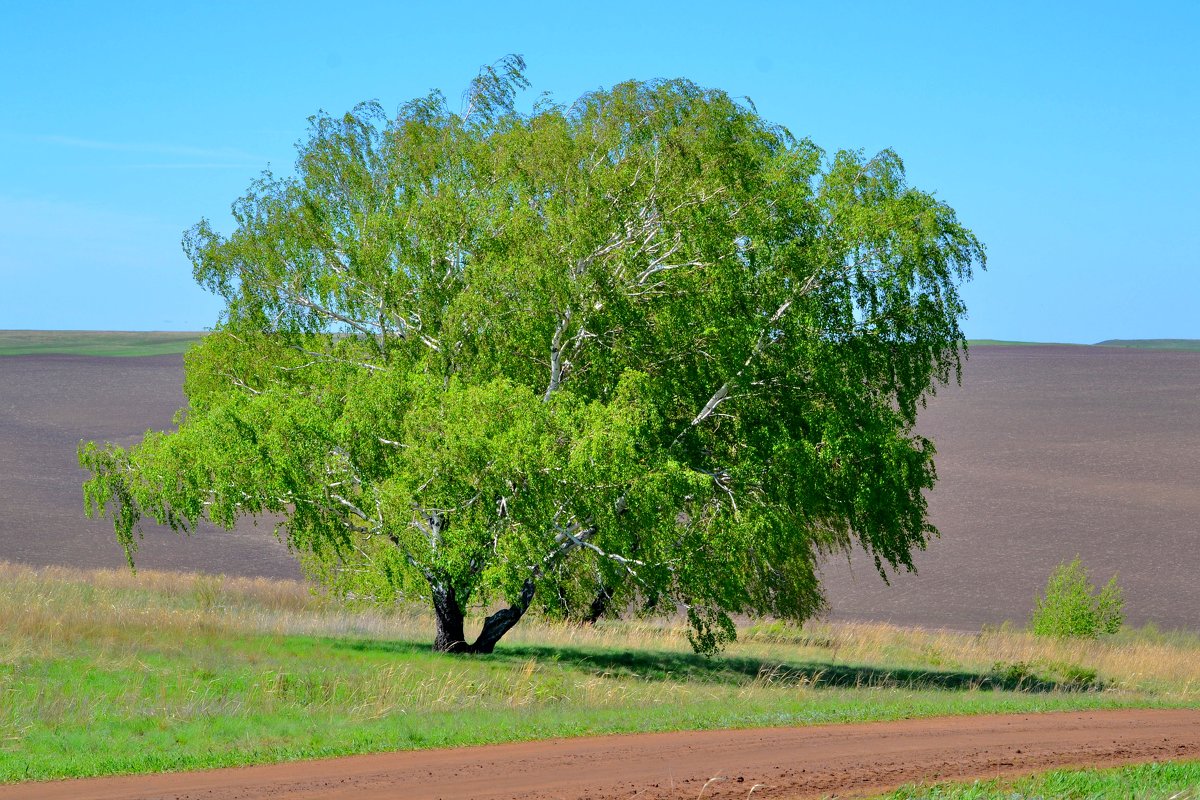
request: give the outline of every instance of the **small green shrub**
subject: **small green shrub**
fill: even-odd
[[[196,574],[192,589],[193,598],[202,611],[211,611],[218,607],[223,596],[224,582],[224,576],[218,575]]]
[[[1070,563],[1063,562],[1052,572],[1048,580],[1044,596],[1036,600],[1031,622],[1033,633],[1041,636],[1094,638],[1101,634],[1111,634],[1119,631],[1124,619],[1124,599],[1115,574],[1098,593],[1080,559],[1077,555]]]
[[[1007,663],[998,660],[992,667],[992,673],[1002,684],[1020,684],[1038,679],[1031,664],[1023,661]]]
[[[1061,677],[1063,683],[1074,687],[1087,688],[1097,687],[1100,683],[1097,669],[1074,664],[1062,664],[1054,663],[1049,666]]]

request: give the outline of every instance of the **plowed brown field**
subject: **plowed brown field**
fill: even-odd
[[[829,562],[825,576],[834,618],[858,618],[912,625],[978,630],[985,622],[1025,621],[1053,566],[1078,554],[1100,582],[1117,572],[1126,597],[1127,621],[1139,625],[1151,620],[1163,628],[1200,628],[1200,447],[1200,353],[1095,347],[975,347],[965,371],[962,388],[947,389],[932,400],[917,427],[936,442],[939,482],[930,496],[930,513],[943,536],[915,557],[918,575],[901,574],[886,587],[864,558]]]
[[[85,568],[122,566],[125,562],[108,519],[88,519],[84,516],[81,486],[85,473],[78,467],[76,449],[81,440],[112,441],[126,446],[138,440],[147,429],[170,429],[175,411],[183,405],[181,356],[115,358],[50,355],[0,357],[0,560],[37,565],[64,565]],[[165,529],[148,526],[137,560],[139,567],[270,577],[299,577],[299,569],[282,544],[273,537],[270,525],[257,528],[247,522],[230,533],[206,525],[190,539]]]
[[[68,781],[0,787],[0,799],[43,800],[265,800],[269,798],[383,800],[498,800],[566,798],[747,798],[809,798],[873,794],[908,783],[1010,776],[1065,766],[1106,766],[1143,761],[1200,757],[1200,710],[1124,710],[1120,711],[931,719],[800,728],[676,733],[585,738],[430,751],[405,752],[203,772]]]
[[[919,575],[898,575],[885,587],[865,559],[833,560],[824,567],[832,617],[967,629],[1008,619],[1023,620],[1052,566],[1079,553],[1101,581],[1119,569],[1131,623],[1152,620],[1164,627],[1195,627],[1200,617],[1200,466],[1200,354],[1110,348],[977,346],[965,370],[963,387],[943,390],[923,414],[919,429],[937,442],[940,482],[930,497],[931,516],[944,535],[916,557]],[[41,565],[116,566],[124,561],[106,520],[84,520],[74,448],[84,437],[131,443],[147,428],[166,428],[182,400],[179,356],[115,359],[57,356],[0,357],[0,559]],[[229,534],[207,529],[186,542],[170,532],[150,530],[139,557],[140,566],[296,578],[298,569],[268,528],[246,525]]]

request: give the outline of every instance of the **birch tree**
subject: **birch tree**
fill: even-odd
[[[88,443],[80,448],[88,513],[109,513],[132,567],[143,516],[188,532],[202,517],[226,527],[242,516],[270,515],[309,575],[345,597],[430,604],[436,619],[435,650],[486,653],[530,610],[582,619],[620,612],[686,614],[695,648],[711,653],[733,637],[735,613],[802,621],[822,609],[820,558],[862,547],[882,575],[912,567],[911,554],[934,536],[923,493],[934,485],[933,444],[913,432],[917,413],[931,392],[957,376],[964,347],[960,286],[984,260],[984,248],[944,202],[909,186],[896,153],[826,152],[760,117],[751,104],[683,80],[624,83],[565,104],[516,105],[526,82],[522,60],[514,56],[480,72],[458,104],[435,92],[388,114],[371,102],[340,116],[314,116],[291,176],[263,175],[233,207],[234,228],[227,236],[203,220],[184,236],[196,281],[225,299],[225,309],[210,335],[186,356],[186,404],[171,432],[150,432],[133,448]],[[476,638],[463,629],[471,609],[489,611]]]

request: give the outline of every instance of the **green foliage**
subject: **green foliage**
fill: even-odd
[[[1062,663],[1051,663],[1049,666],[1052,672],[1066,685],[1071,685],[1081,687],[1095,687],[1100,685],[1097,669],[1076,664]]]
[[[993,672],[1004,684],[1018,684],[1037,679],[1032,665],[1023,661],[1019,661],[1011,663],[997,662],[993,665]]]
[[[519,57],[480,72],[458,113],[437,93],[410,102],[391,118],[370,102],[340,117],[314,116],[292,178],[265,174],[233,208],[237,228],[227,236],[202,220],[184,240],[197,280],[227,301],[220,324],[187,358],[186,405],[178,432],[150,434],[134,448],[83,446],[88,509],[109,511],[131,562],[143,515],[187,531],[202,517],[230,526],[238,516],[272,514],[284,519],[279,531],[313,576],[347,597],[432,602],[448,637],[466,607],[510,604],[493,622],[499,634],[531,605],[553,616],[581,618],[598,606],[663,614],[686,608],[698,649],[712,652],[732,636],[731,614],[767,614],[799,622],[821,609],[818,557],[862,546],[880,571],[912,568],[911,552],[937,533],[927,520],[924,493],[935,481],[932,444],[912,431],[918,410],[935,387],[956,377],[962,348],[960,285],[984,259],[983,247],[946,204],[908,185],[897,154],[826,153],[759,117],[752,107],[684,80],[624,83],[563,105],[544,101],[525,113],[514,102],[525,81]]]
[[[1063,689],[1073,689],[1084,690],[1102,687],[1097,669],[1081,665],[1055,661],[1045,661],[1033,662],[1019,661],[1008,663],[998,661],[993,664],[992,675],[1002,686],[1031,687],[1041,684],[1051,684]]]
[[[1037,599],[1031,620],[1032,632],[1041,636],[1094,638],[1101,634],[1113,634],[1120,630],[1124,617],[1124,599],[1115,574],[1101,590],[1097,591],[1080,559],[1077,555],[1070,563],[1063,562],[1050,574],[1043,597]]]
[[[1050,800],[1116,800],[1196,800],[1200,795],[1200,762],[1191,761],[1145,763],[1106,769],[1058,770],[1023,777],[1013,781],[1001,779],[981,780],[970,783],[944,783],[931,786],[907,786],[878,797],[874,800]]]

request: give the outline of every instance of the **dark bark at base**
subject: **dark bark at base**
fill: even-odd
[[[464,615],[452,588],[443,589],[433,588],[433,602],[437,628],[433,648],[434,652],[458,653],[469,652],[469,647],[465,640],[464,627]]]
[[[529,607],[533,599],[535,586],[534,581],[530,579],[525,581],[520,595],[515,603],[508,608],[499,610],[486,618],[480,634],[476,641],[472,646],[472,652],[479,653],[489,653],[493,652],[495,645],[509,630],[517,624]]]
[[[433,646],[434,652],[491,654],[499,640],[516,625],[528,609],[534,594],[534,584],[532,580],[527,580],[517,601],[507,608],[499,610],[486,618],[479,635],[474,643],[466,643],[464,632],[464,614],[452,589],[433,588],[433,602],[437,625],[437,630]]]
[[[585,624],[593,625],[607,614],[613,595],[609,587],[602,585],[596,595],[589,607],[588,611],[582,618],[582,622]]]

